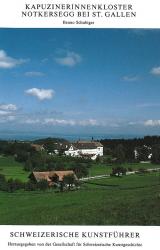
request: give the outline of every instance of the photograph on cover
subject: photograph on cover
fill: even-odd
[[[159,97],[160,87],[160,30],[155,29],[24,29],[15,29],[0,28],[0,177],[0,225],[155,225],[160,225],[160,110],[160,101]]]

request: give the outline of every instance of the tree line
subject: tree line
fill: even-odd
[[[99,141],[103,144],[104,148],[104,154],[107,155],[112,155],[112,157],[117,157],[117,153],[119,158],[123,161],[134,162],[151,160],[151,162],[158,164],[160,163],[160,136],[145,136],[144,138],[124,139],[106,139]],[[135,154],[135,149],[137,153],[137,157]]]
[[[76,180],[73,174],[68,175],[64,176],[62,181],[58,181],[53,186],[49,186],[47,180],[41,180],[37,182],[35,182],[32,180],[30,180],[24,183],[18,179],[13,179],[11,178],[7,180],[3,174],[0,174],[0,191],[13,192],[17,191],[18,190],[33,191],[39,190],[41,191],[45,191],[50,188],[54,187],[58,188],[59,191],[62,192],[65,190],[69,190],[73,189],[74,186],[76,190],[79,187],[80,183],[78,180]]]
[[[67,170],[73,170],[79,179],[80,178],[88,175],[92,160],[83,158],[78,158],[69,156],[59,155],[54,154],[50,155],[47,150],[40,151],[36,151],[35,149],[30,142],[21,142],[13,141],[15,142],[0,141],[0,154],[3,154],[7,156],[13,156],[15,160],[22,163],[24,167],[24,170],[30,172],[34,171],[38,171]]]

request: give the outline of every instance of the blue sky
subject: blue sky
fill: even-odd
[[[132,134],[136,135],[153,134],[160,134],[160,30],[111,29],[0,29],[0,131],[29,131],[34,132],[61,133],[120,134]]]

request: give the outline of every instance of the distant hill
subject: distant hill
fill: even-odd
[[[61,138],[53,138],[49,137],[47,138],[39,139],[32,142],[36,144],[42,145],[50,143],[56,144],[54,143],[64,143],[65,144],[70,142],[65,139]]]

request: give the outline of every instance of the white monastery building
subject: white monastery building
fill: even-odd
[[[78,141],[76,142],[70,144],[70,145],[64,153],[68,156],[79,157],[83,157],[90,158],[90,159],[94,160],[99,156],[103,156],[103,146],[100,142],[94,141]]]

